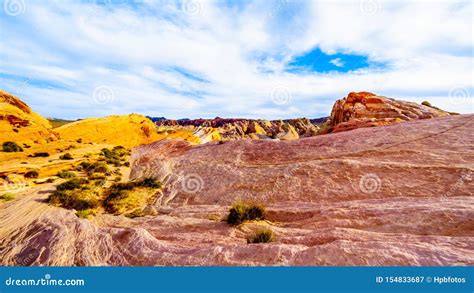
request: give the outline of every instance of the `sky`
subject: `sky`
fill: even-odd
[[[126,1],[114,0],[65,1],[59,0],[0,0],[0,88],[18,96],[39,113],[48,117],[71,119],[133,113],[172,119],[228,117],[275,119],[305,117],[314,118],[328,116],[335,101],[354,91],[367,91],[393,98],[418,102],[426,100],[443,109],[463,113],[474,113],[474,68],[473,1],[415,1],[349,0],[333,1],[267,0],[218,1],[188,0],[181,1],[147,0]]]

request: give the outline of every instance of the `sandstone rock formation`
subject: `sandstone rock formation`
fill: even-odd
[[[162,141],[140,147],[134,152],[132,177],[156,175],[166,183],[167,188],[156,204],[158,215],[130,219],[122,216],[102,215],[90,220],[76,218],[73,211],[47,205],[43,201],[53,186],[46,184],[27,191],[16,199],[0,205],[0,265],[291,265],[474,265],[474,186],[472,181],[474,157],[474,115],[460,115],[401,123],[385,127],[367,128],[291,141],[261,140],[244,140],[193,146],[185,141]],[[237,198],[251,198],[263,201],[268,209],[268,222],[256,222],[233,227],[216,219],[225,217],[229,204]],[[261,225],[272,228],[276,235],[276,242],[264,244],[246,244],[246,237]]]
[[[121,145],[131,147],[146,143],[152,142],[162,138],[156,131],[156,126],[148,119],[142,115],[134,114],[118,116],[118,115],[99,118],[90,118],[67,124],[55,129],[60,135],[62,139],[72,141],[81,140],[85,142],[104,143],[115,145]]]
[[[285,120],[275,120],[271,121],[265,120],[237,119],[226,119],[217,117],[213,119],[177,120],[160,120],[155,123],[160,127],[171,127],[178,128],[183,127],[187,129],[191,129],[197,131],[204,129],[208,132],[217,130],[219,134],[220,139],[225,140],[230,140],[250,138],[251,139],[269,139],[269,138],[285,140],[290,140],[297,139],[301,137],[308,137],[316,135],[319,129],[318,125],[312,123],[309,119],[305,118]]]
[[[56,140],[59,136],[52,129],[51,123],[44,118],[31,110],[29,106],[18,98],[10,94],[0,90],[0,138],[2,139],[1,144],[5,141],[14,141],[18,143],[26,143],[30,144],[34,142],[42,142]]]
[[[321,133],[339,132],[364,127],[382,126],[400,122],[413,120],[447,116],[451,113],[436,108],[411,102],[401,101],[381,96],[368,92],[351,92],[348,96],[336,102],[333,107],[330,118],[325,124]]]
[[[425,109],[415,117],[411,108],[400,113],[411,119],[383,127],[360,128],[349,131],[285,141],[267,139],[222,141],[200,144],[202,137],[212,141],[212,135],[221,135],[223,126],[208,126],[180,125],[168,133],[150,132],[141,127],[150,124],[141,117],[119,116],[81,121],[63,126],[61,131],[65,138],[46,145],[63,143],[62,148],[79,138],[124,145],[133,145],[165,137],[187,138],[156,141],[133,149],[130,178],[158,177],[165,185],[151,208],[154,212],[147,216],[134,218],[101,214],[89,220],[77,218],[74,211],[49,205],[44,201],[55,188],[55,183],[39,181],[40,185],[18,183],[14,186],[18,191],[12,201],[0,201],[0,265],[93,265],[98,266],[121,265],[234,265],[249,266],[272,265],[385,265],[474,265],[474,186],[472,178],[474,171],[474,115],[461,115],[423,119]],[[224,221],[230,206],[237,198],[263,202],[267,209],[267,221],[248,222],[236,227],[230,226]],[[230,133],[259,136],[275,125],[259,121],[240,128],[227,126]],[[246,238],[263,225],[275,231],[276,239],[273,243],[247,244]],[[77,144],[85,148],[72,151],[75,158],[81,158],[89,151],[87,144]],[[58,165],[58,161],[49,162],[49,158],[38,158],[32,163]],[[27,156],[13,159],[19,166]],[[0,167],[12,165],[11,161],[0,161]],[[99,152],[103,145],[91,145],[95,150]],[[290,124],[299,135],[301,127]],[[281,125],[283,134],[292,130]],[[342,119],[332,127],[349,122]],[[374,119],[391,119],[385,114]],[[196,130],[202,131],[196,141]],[[122,131],[113,130],[114,124]],[[50,157],[57,160],[59,154]],[[392,112],[393,108],[383,105]]]

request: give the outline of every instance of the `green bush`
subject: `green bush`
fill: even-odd
[[[3,151],[6,152],[23,152],[23,148],[19,146],[19,145],[14,142],[10,141],[8,141],[3,143]]]
[[[66,154],[60,156],[59,158],[62,160],[72,160],[74,159],[72,155],[70,153],[66,153]]]
[[[248,220],[265,220],[265,210],[264,206],[256,203],[246,203],[242,201],[237,201],[239,202],[234,203],[229,211],[229,216],[228,214],[227,222],[232,225],[238,225]]]
[[[109,164],[116,166],[114,167],[119,167],[123,164],[122,163],[121,161],[125,161],[126,160],[124,157],[129,154],[127,150],[122,146],[117,146],[112,149],[112,150],[105,148],[102,149],[100,154],[108,165]]]
[[[271,229],[267,228],[263,228],[258,230],[252,236],[247,239],[247,243],[251,244],[254,243],[269,243],[274,241],[275,237],[274,233]]]
[[[94,183],[95,186],[102,187],[106,185],[107,181],[108,180],[95,180]]]
[[[423,101],[421,104],[425,106],[432,107],[433,107],[431,103],[427,101]]]
[[[139,186],[142,187],[153,188],[158,189],[156,188],[161,188],[162,184],[155,178],[146,178],[136,183],[138,187]]]
[[[97,173],[107,173],[109,170],[109,168],[105,163],[101,162],[89,163],[91,162],[81,162],[76,168],[77,171],[84,171],[88,173],[88,174]]]
[[[98,195],[94,192],[89,190],[73,190],[75,191],[67,190],[57,190],[48,197],[49,203],[67,208],[74,209],[79,211],[84,210],[97,208],[99,205]]]
[[[26,178],[38,178],[39,176],[39,172],[35,170],[32,170],[27,172],[24,174],[25,179]]]
[[[82,178],[78,178],[76,179],[72,179],[61,184],[60,184],[56,187],[57,191],[71,190],[83,188],[85,184],[89,184],[89,180]]]
[[[106,176],[102,174],[98,173],[93,173],[88,176],[89,181],[90,180],[105,180],[106,178]]]
[[[11,193],[4,193],[6,194],[1,194],[0,196],[0,200],[9,201],[15,199],[15,195]]]
[[[95,215],[96,211],[92,209],[87,209],[85,210],[80,210],[76,212],[76,216],[80,218],[87,219]]]
[[[57,173],[57,176],[64,179],[68,179],[76,177],[76,174],[75,173],[70,171],[64,170],[65,171],[61,171]]]

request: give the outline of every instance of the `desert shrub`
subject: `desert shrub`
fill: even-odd
[[[83,188],[85,184],[89,184],[89,180],[82,178],[75,178],[77,179],[72,179],[63,183],[60,184],[56,187],[57,191],[71,190]]]
[[[82,138],[80,138],[75,141],[78,143],[82,143],[83,142]]]
[[[57,190],[48,196],[48,202],[52,204],[66,208],[78,210],[78,211],[97,208],[99,205],[98,194],[91,190]]]
[[[433,107],[431,103],[427,101],[423,101],[421,104],[425,106],[432,107]]]
[[[126,217],[133,218],[142,217],[146,215],[143,209],[139,208],[136,209],[129,213],[125,215]]]
[[[0,195],[0,200],[9,201],[15,199],[15,195],[11,193],[5,193]]]
[[[23,152],[23,148],[21,147],[16,143],[11,141],[6,141],[8,142],[4,142],[2,147],[4,152]]]
[[[254,243],[269,243],[274,241],[275,237],[274,233],[271,229],[267,228],[263,228],[258,230],[252,236],[247,239],[247,243],[251,244]]]
[[[38,178],[39,174],[40,173],[36,170],[33,170],[26,172],[24,175],[25,178]]]
[[[31,155],[28,156],[30,157],[48,157],[50,156],[48,152],[37,152]]]
[[[265,220],[265,209],[263,205],[255,203],[247,203],[242,201],[238,201],[234,203],[229,211],[229,216],[228,214],[227,222],[232,225],[238,225],[242,223],[247,220]]]
[[[90,168],[92,164],[89,162],[86,161],[82,162],[78,165],[76,166],[76,170],[79,171],[86,171]]]
[[[116,146],[111,150],[107,148],[103,148],[101,151],[100,156],[104,158],[102,159],[108,164],[114,165],[115,167],[119,167],[122,165],[122,161],[126,160],[124,157],[130,153],[122,146]]]
[[[76,215],[77,217],[87,219],[93,216],[95,216],[96,212],[96,210],[92,209],[87,209],[85,210],[80,210],[76,212]]]
[[[107,181],[108,180],[95,180],[94,183],[94,185],[98,187],[102,187],[106,185]]]
[[[101,162],[89,163],[91,162],[81,162],[76,168],[77,171],[84,171],[88,173],[88,174],[97,173],[104,173],[108,172],[109,168],[108,167],[105,163]]]
[[[59,158],[62,160],[72,160],[74,159],[72,155],[70,153],[66,153],[66,154],[60,156]]]
[[[68,179],[76,177],[76,174],[73,172],[65,170],[59,172],[58,171],[57,176],[64,179]]]
[[[161,183],[155,179],[150,178],[146,178],[142,180],[123,183],[114,183],[111,187],[106,190],[105,194],[104,207],[108,212],[118,214],[129,214],[133,217],[141,216],[141,213],[138,213],[137,209],[142,209],[145,204],[154,197],[154,193],[149,190],[161,187]]]
[[[106,176],[102,174],[98,173],[93,173],[88,176],[89,181],[90,180],[105,180],[106,178]]]
[[[130,167],[130,162],[125,162],[124,161],[123,166],[128,167]]]
[[[116,182],[120,182],[122,179],[122,177],[120,176],[116,176],[113,180]]]
[[[136,183],[137,186],[151,188],[161,188],[161,182],[160,182],[155,178],[146,178]]]

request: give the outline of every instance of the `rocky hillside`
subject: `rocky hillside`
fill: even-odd
[[[239,119],[226,119],[217,117],[213,119],[177,120],[160,120],[155,123],[160,127],[184,128],[199,131],[211,132],[211,130],[216,130],[219,134],[220,139],[224,140],[247,139],[273,139],[290,140],[297,139],[301,137],[308,137],[316,135],[319,129],[318,125],[306,118],[283,120],[275,120],[271,121],[265,120]]]
[[[339,132],[364,127],[384,126],[395,123],[414,120],[448,116],[450,113],[429,105],[419,104],[412,102],[402,101],[376,95],[369,92],[351,92],[347,97],[336,101],[332,109],[330,118],[323,126],[321,133]]]
[[[152,243],[162,243],[167,224],[178,234],[170,238],[178,240],[180,245],[194,249],[192,253],[181,259],[181,263],[196,264],[202,260],[197,255],[205,256],[203,262],[212,265],[233,264],[246,265],[250,264],[333,265],[474,265],[474,259],[469,251],[474,249],[474,186],[472,182],[474,158],[474,115],[459,115],[399,123],[384,127],[367,128],[291,141],[257,140],[238,140],[221,144],[213,143],[197,147],[182,141],[162,141],[136,148],[132,156],[132,178],[154,175],[166,183],[166,189],[157,203],[157,209],[179,219],[178,229],[169,219],[158,220],[161,228],[149,230],[153,238]],[[241,237],[253,229],[256,224],[250,224],[231,233],[225,225],[211,224],[198,215],[223,211],[237,199],[263,202],[269,209],[269,225],[277,234],[277,240],[274,244],[259,246],[245,245]],[[184,222],[193,223],[192,228],[186,229]]]
[[[156,133],[156,126],[148,119],[142,115],[134,114],[119,116],[111,116],[100,118],[90,118],[67,124],[55,129],[60,135],[61,139],[73,141],[80,140],[84,142],[104,143],[116,145],[121,145],[130,147],[152,142],[157,140],[161,137]]]
[[[0,138],[2,139],[1,144],[5,141],[12,141],[29,144],[36,142],[44,142],[58,139],[57,133],[52,131],[52,127],[48,120],[31,110],[31,108],[17,97],[3,91],[0,91]]]
[[[53,187],[47,183],[17,195],[16,199],[0,205],[0,265],[145,265],[191,265],[195,266],[226,265],[256,266],[261,265],[284,265],[427,266],[451,266],[474,265],[474,190],[472,181],[474,158],[474,115],[459,115],[399,123],[385,127],[364,128],[292,141],[262,140],[240,140],[194,146],[182,140],[164,140],[137,148],[132,155],[132,178],[155,175],[166,185],[154,204],[155,213],[135,218],[102,214],[88,220],[78,218],[72,210],[48,205],[45,201]],[[266,221],[250,221],[235,227],[222,221],[228,214],[230,204],[239,198],[263,202],[266,208]],[[270,229],[276,234],[272,243],[248,244],[247,239],[262,228]]]

